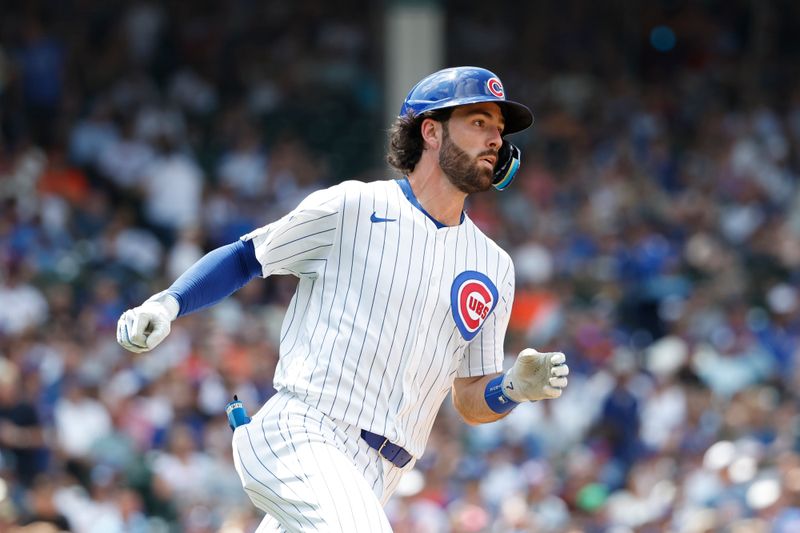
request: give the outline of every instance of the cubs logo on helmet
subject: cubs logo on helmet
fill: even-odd
[[[465,340],[470,341],[476,336],[485,321],[493,310],[497,303],[498,293],[494,283],[485,275],[476,271],[464,271],[456,277],[451,288],[451,308],[454,319],[459,330]]]
[[[495,77],[493,77],[487,81],[487,86],[489,91],[495,96],[499,98],[504,98],[504,90],[502,85],[499,79]]]

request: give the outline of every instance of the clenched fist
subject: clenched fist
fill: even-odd
[[[127,350],[137,353],[145,352],[154,348],[169,334],[172,321],[177,317],[179,310],[179,303],[174,297],[163,292],[153,296],[138,307],[128,310],[120,317],[117,327],[117,342]]]
[[[567,384],[569,371],[564,353],[554,352],[540,353],[534,349],[528,348],[521,352],[512,368],[506,374],[502,383],[502,390],[505,395],[516,402],[531,401],[558,398]]]

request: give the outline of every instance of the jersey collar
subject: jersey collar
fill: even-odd
[[[418,209],[436,225],[437,229],[447,228],[447,226],[436,219],[425,210],[419,202],[414,193],[407,177],[403,177],[403,178],[396,180],[399,186],[410,203]],[[465,218],[465,214],[463,210],[462,211],[459,224],[463,223]]]

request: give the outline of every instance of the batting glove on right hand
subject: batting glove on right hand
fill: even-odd
[[[128,310],[120,317],[117,327],[117,342],[124,348],[135,353],[140,353],[148,351],[154,348],[167,337],[171,328],[171,322],[177,317],[179,310],[179,303],[174,297],[166,293],[162,292],[151,297],[138,307]]]
[[[544,399],[552,399],[560,397],[568,382],[567,377],[569,369],[566,363],[566,356],[560,352],[554,352],[540,353],[534,349],[528,348],[521,352],[512,368],[506,374],[502,383],[502,390],[504,394],[515,402],[532,401]]]

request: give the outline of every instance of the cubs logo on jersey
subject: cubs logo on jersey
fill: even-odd
[[[476,336],[483,324],[496,305],[498,297],[498,292],[493,282],[485,275],[476,271],[465,271],[458,275],[453,282],[451,290],[451,305],[453,317],[460,332],[465,340],[470,341]]]

